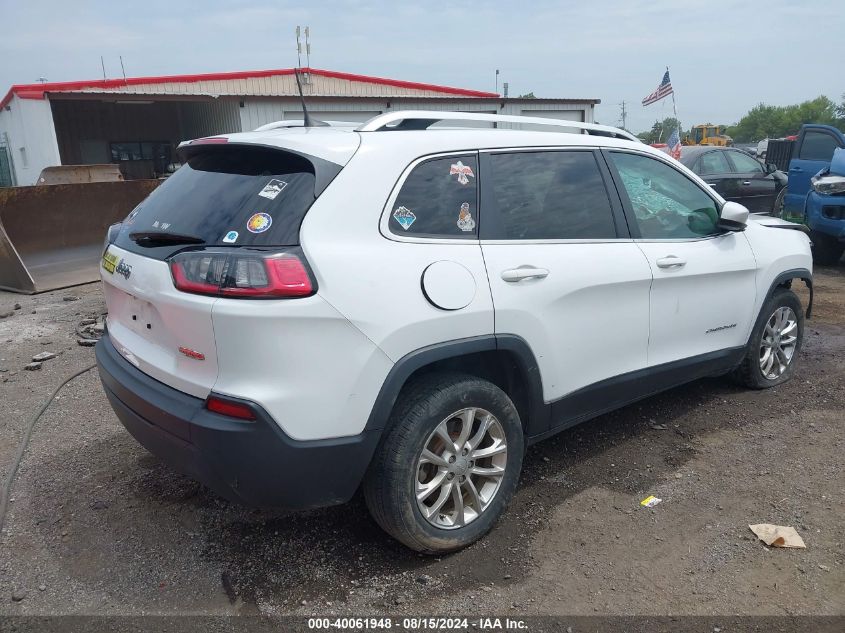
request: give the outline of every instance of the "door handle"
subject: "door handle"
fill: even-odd
[[[746,181],[742,181],[742,185],[749,186],[747,185],[751,185],[751,181],[749,180],[744,180]]]
[[[802,168],[798,167],[792,167],[792,168],[788,170],[791,172],[802,172],[803,170]]]
[[[544,278],[548,276],[549,272],[547,269],[538,268],[529,266],[506,270],[501,273],[501,278],[507,282],[518,282],[524,279],[535,278]]]
[[[661,268],[680,268],[686,264],[686,260],[683,259],[674,255],[670,255],[663,257],[656,260],[657,266]]]

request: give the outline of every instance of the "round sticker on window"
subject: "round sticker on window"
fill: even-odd
[[[272,218],[268,213],[254,213],[249,219],[247,223],[247,229],[253,233],[262,233],[269,229],[272,223]]]

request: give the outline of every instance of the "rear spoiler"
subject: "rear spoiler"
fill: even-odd
[[[210,137],[182,142],[177,149],[177,154],[182,162],[185,162],[194,156],[206,152],[225,151],[231,148],[245,148],[260,149],[291,154],[306,160],[313,166],[315,177],[315,198],[320,195],[340,172],[343,166],[333,162],[302,152],[280,146],[247,142],[233,142],[225,137]]]

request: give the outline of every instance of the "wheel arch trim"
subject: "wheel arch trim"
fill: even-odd
[[[777,288],[794,279],[801,279],[807,287],[809,292],[809,300],[807,308],[805,312],[805,318],[810,319],[812,312],[814,292],[813,287],[813,275],[807,268],[795,268],[779,273],[773,280],[763,301],[763,305],[773,296]]]
[[[417,371],[436,362],[483,352],[492,352],[499,351],[511,353],[517,364],[517,369],[525,379],[528,394],[529,428],[526,428],[526,435],[532,435],[547,429],[549,422],[549,408],[543,400],[542,382],[538,364],[532,350],[524,339],[516,335],[505,334],[495,335],[491,334],[442,342],[411,351],[396,362],[385,379],[377,396],[366,424],[365,430],[383,430],[387,427],[390,414],[401,391],[411,376]]]

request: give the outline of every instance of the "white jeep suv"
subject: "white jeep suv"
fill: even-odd
[[[105,391],[120,421],[138,441],[164,461],[228,498],[248,504],[301,508],[344,503],[362,486],[368,508],[384,530],[411,548],[430,553],[457,550],[484,535],[504,510],[516,487],[526,446],[610,410],[699,377],[730,373],[752,388],[775,386],[791,377],[802,342],[805,313],[790,284],[800,278],[812,289],[810,242],[804,233],[775,218],[748,218],[747,209],[723,200],[690,170],[618,129],[567,121],[437,112],[392,112],[364,123],[314,127],[271,125],[255,132],[201,139],[181,145],[184,165],[109,233],[101,270],[108,309],[107,334],[95,349]]]

